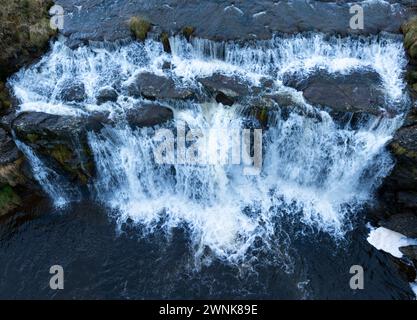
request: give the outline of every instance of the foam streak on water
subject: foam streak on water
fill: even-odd
[[[92,187],[95,198],[112,208],[121,223],[130,218],[146,227],[150,233],[160,222],[168,230],[176,226],[187,225],[191,232],[193,247],[199,257],[207,247],[220,258],[236,261],[242,258],[256,238],[261,238],[269,246],[279,246],[277,235],[280,216],[293,217],[295,223],[302,223],[341,237],[349,229],[351,217],[369,200],[382,178],[388,174],[393,163],[383,148],[401,122],[401,118],[368,120],[360,129],[339,128],[326,112],[317,109],[307,103],[300,92],[283,86],[282,82],[285,76],[292,75],[303,77],[318,69],[324,69],[331,73],[348,73],[354,70],[374,70],[380,75],[388,103],[400,113],[406,104],[402,76],[406,63],[400,39],[387,37],[351,39],[325,38],[322,34],[281,38],[244,45],[232,43],[220,44],[195,38],[190,44],[181,38],[171,38],[172,56],[163,52],[161,44],[148,39],[147,44],[131,43],[112,48],[96,47],[85,47],[70,51],[62,42],[55,43],[51,52],[39,64],[17,74],[10,82],[21,103],[20,111],[41,111],[58,114],[81,114],[103,109],[117,115],[141,102],[127,96],[126,87],[140,71],[149,71],[159,75],[164,75],[163,63],[169,61],[172,65],[170,74],[179,86],[198,88],[196,78],[219,72],[238,75],[255,84],[264,76],[273,77],[277,91],[287,90],[296,102],[316,117],[307,117],[294,112],[287,117],[281,117],[279,111],[270,123],[271,129],[264,133],[264,160],[261,176],[244,176],[240,166],[216,164],[205,166],[186,165],[164,166],[155,164],[152,151],[155,145],[152,129],[133,129],[121,123],[115,127],[107,127],[100,133],[89,133],[89,142],[94,154],[98,175]],[[217,104],[201,105],[191,102],[169,103],[175,113],[175,120],[171,126],[183,120],[192,128],[219,132],[223,129],[238,129],[242,127],[242,117],[236,108],[226,108]],[[60,100],[59,93],[65,82],[75,80],[84,83],[88,97],[84,103],[69,105]],[[112,84],[121,92],[117,103],[96,104],[95,95],[100,88]],[[40,178],[40,184],[52,183]],[[232,137],[225,135],[224,142],[229,141]]]

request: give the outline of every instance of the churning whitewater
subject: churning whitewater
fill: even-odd
[[[371,202],[373,193],[393,165],[384,147],[401,124],[408,101],[402,77],[406,64],[401,39],[389,35],[365,38],[339,38],[313,34],[282,37],[243,45],[231,42],[219,43],[198,39],[186,40],[177,36],[170,39],[172,54],[164,52],[162,44],[150,39],[144,43],[92,44],[72,50],[65,45],[65,39],[56,42],[50,53],[35,65],[16,74],[9,82],[20,103],[19,112],[35,111],[53,114],[80,116],[105,112],[113,122],[99,132],[89,131],[88,139],[94,158],[97,173],[89,187],[89,196],[106,205],[111,213],[121,224],[130,218],[150,232],[157,227],[165,228],[168,233],[175,226],[184,226],[190,230],[196,257],[204,256],[207,248],[219,258],[231,261],[241,260],[256,239],[261,239],[266,247],[278,247],[282,241],[280,231],[280,218],[284,216],[309,229],[325,231],[339,238],[352,227],[352,219],[366,203]],[[145,98],[132,98],[127,89],[137,74],[144,71],[163,76],[168,72],[178,88],[201,93],[201,87],[196,79],[217,73],[237,76],[257,87],[265,77],[273,79],[270,93],[291,97],[290,109],[276,105],[263,133],[262,167],[259,175],[242,175],[243,164],[213,163],[206,165],[192,165],[188,164],[160,165],[155,162],[154,153],[156,147],[155,128],[133,128],[128,125],[125,115],[129,110],[140,107]],[[386,116],[365,117],[355,126],[348,122],[342,124],[332,119],[330,113],[307,102],[300,91],[285,85],[287,78],[301,79],[318,70],[333,74],[348,74],[358,70],[374,71],[379,75],[385,96],[381,109],[389,110]],[[213,100],[204,104],[192,99],[179,101],[165,100],[160,102],[174,111],[174,120],[164,127],[175,130],[180,123],[192,130],[210,131],[215,145],[210,152],[230,152],[232,133],[247,126],[247,104],[225,106]],[[34,153],[29,146],[19,143],[20,148],[30,160],[34,174],[45,191],[58,206],[80,199],[80,191],[71,189],[53,169],[41,165],[41,156]],[[63,86],[74,79],[84,84],[87,98],[82,102],[69,104],[60,99]],[[115,86],[120,93],[116,101],[97,104],[97,92],[105,86]]]

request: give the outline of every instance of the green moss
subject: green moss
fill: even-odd
[[[0,7],[0,39],[1,46],[0,55],[0,78],[3,80],[18,69],[32,61],[44,52],[47,46],[49,38],[55,34],[55,31],[51,29],[49,25],[50,19],[48,10],[53,1],[45,0],[6,0]]]
[[[397,143],[393,143],[392,145],[391,143],[391,150],[392,150],[394,154],[398,155],[402,155],[406,154],[407,150],[403,147],[401,146]]]
[[[29,142],[34,143],[39,139],[39,136],[36,134],[34,134],[30,133],[29,135],[28,133],[26,137]]]
[[[164,32],[160,35],[160,40],[163,45],[164,51],[168,53],[171,53],[171,49],[169,40],[169,36],[168,33]]]
[[[417,16],[415,16],[408,21],[404,23],[401,27],[401,29],[403,33],[404,34],[408,33],[410,30],[417,27]]]
[[[71,150],[67,147],[64,145],[60,144],[55,146],[51,152],[52,157],[59,162],[62,166],[67,167],[67,162],[71,160],[73,155]]]
[[[1,215],[5,214],[21,205],[21,200],[20,198],[9,185],[5,185],[7,186],[0,187],[0,215]]]
[[[415,58],[417,58],[417,42],[416,42],[412,44],[408,50],[408,53],[410,57],[414,59]]]
[[[145,19],[138,17],[132,17],[129,21],[129,25],[130,29],[136,38],[137,39],[143,42],[146,38],[151,26],[150,22]]]
[[[45,18],[41,20],[36,24],[30,27],[29,34],[29,41],[31,45],[39,49],[41,49],[47,46],[50,37],[51,37],[56,34],[54,30],[50,28],[50,24],[49,19]]]
[[[417,28],[414,28],[405,34],[404,39],[404,45],[406,49],[410,48],[417,40]]]
[[[398,156],[405,156],[409,158],[416,159],[417,159],[417,152],[408,150],[399,144],[398,143],[394,143],[392,144],[391,145],[391,149],[394,154]]]
[[[194,27],[190,26],[185,26],[187,27],[184,27],[182,31],[185,38],[189,41],[195,30]]]
[[[261,124],[262,126],[266,126],[268,121],[268,111],[266,107],[262,107],[262,108],[257,109],[256,113],[256,117]]]

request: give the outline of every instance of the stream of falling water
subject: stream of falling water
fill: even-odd
[[[51,51],[36,65],[21,71],[9,81],[20,103],[20,112],[34,111],[75,116],[107,111],[118,123],[99,132],[90,132],[88,138],[95,160],[97,175],[90,187],[92,200],[104,203],[120,224],[131,218],[149,232],[160,226],[168,231],[177,226],[187,226],[191,232],[191,242],[197,258],[203,256],[208,248],[216,257],[233,262],[242,260],[256,239],[261,239],[266,247],[276,247],[285,240],[279,232],[281,216],[291,220],[295,224],[331,233],[338,240],[350,229],[352,219],[362,206],[372,200],[373,192],[392,167],[392,162],[384,147],[400,124],[408,102],[402,77],[406,63],[400,38],[388,36],[365,38],[333,38],[314,33],[241,45],[236,43],[217,43],[199,39],[189,42],[177,37],[170,39],[172,54],[165,53],[160,43],[148,39],[145,44],[133,43],[87,46],[72,50],[65,46],[64,41],[55,42]],[[126,88],[142,70],[172,77],[178,86],[197,91],[201,90],[196,79],[218,73],[237,76],[257,86],[263,77],[273,78],[273,93],[285,93],[291,96],[295,108],[285,118],[279,106],[269,121],[269,129],[263,132],[263,163],[260,175],[250,176],[242,174],[242,166],[217,163],[206,165],[157,165],[154,158],[155,141],[155,128],[130,128],[123,119],[125,111],[136,107],[144,101],[128,96]],[[300,92],[284,85],[284,78],[289,76],[301,79],[317,70],[325,70],[331,74],[347,74],[359,70],[371,70],[378,73],[385,93],[386,105],[397,111],[398,116],[384,119],[372,118],[354,129],[338,125],[328,113],[307,103]],[[164,101],[174,112],[174,120],[166,126],[175,129],[181,122],[194,130],[210,131],[227,153],[230,149],[231,133],[244,128],[245,118],[240,111],[248,106],[226,107],[217,103],[199,104],[194,101]],[[73,200],[70,193],[63,195],[58,179],[46,172],[36,175],[46,192],[60,204]],[[60,93],[66,84],[75,79],[85,85],[87,97],[84,102],[69,105],[59,99]],[[117,101],[98,105],[95,98],[99,88],[113,85],[120,93]],[[42,168],[34,154],[25,146],[21,149],[32,161],[32,165],[39,174]],[[163,67],[168,61],[172,67],[167,71]]]

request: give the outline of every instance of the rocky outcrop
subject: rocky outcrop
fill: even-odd
[[[53,4],[52,0],[9,0],[3,2],[0,9],[0,119],[0,216],[10,213],[19,207],[37,191],[29,171],[25,169],[26,165],[25,159],[14,143],[10,130],[11,121],[14,117],[12,100],[5,84],[6,78],[22,67],[31,63],[45,52],[50,38],[55,35],[55,31],[50,28],[50,19],[48,11]]]
[[[408,213],[415,214],[417,206],[417,108],[413,105],[406,118],[402,127],[396,133],[388,147],[395,160],[395,165],[391,173],[385,180],[380,190],[380,197],[385,207],[385,211],[390,215]],[[401,26],[404,33],[404,45],[410,58],[408,78],[412,97],[415,103],[414,83],[410,77],[410,72],[412,75],[417,54],[413,48],[417,46],[417,16]]]
[[[24,161],[22,155],[17,148],[14,142],[9,135],[4,129],[0,128],[0,216],[1,216],[17,208],[21,203],[21,199],[14,188],[26,182],[26,178],[21,172],[21,167]]]
[[[183,30],[192,30],[192,36],[215,40],[237,40],[244,41],[254,39],[269,39],[275,33],[284,33],[291,34],[299,32],[316,31],[334,34],[376,34],[382,31],[399,33],[401,24],[413,13],[412,3],[393,1],[369,1],[361,3],[366,14],[364,30],[351,30],[348,25],[353,15],[348,12],[351,6],[347,1],[272,1],[268,0],[244,1],[221,0],[217,1],[203,0],[186,0],[180,2],[176,0],[167,0],[162,4],[157,1],[140,0],[136,1],[125,0],[109,1],[104,6],[100,0],[57,0],[56,2],[63,6],[65,14],[65,23],[63,32],[69,39],[69,45],[74,46],[93,40],[98,41],[112,41],[131,37],[132,31],[138,39],[143,39],[151,28],[159,35],[165,33],[186,34]],[[137,17],[132,23],[132,17]]]
[[[98,132],[105,126],[111,126],[124,120],[134,128],[155,126],[173,119],[173,110],[158,104],[146,104],[129,110],[124,114],[119,115],[120,119],[109,119],[105,113],[81,117],[73,116],[55,115],[39,112],[22,113],[14,119],[12,126],[17,138],[31,148],[45,159],[47,163],[64,175],[68,176],[72,182],[81,186],[86,184],[95,174],[94,159],[88,143],[88,131]],[[2,144],[5,152],[0,161],[7,156],[6,163],[12,163],[19,160],[21,156],[13,141],[8,137]],[[4,178],[0,168],[0,181],[7,179],[15,181],[18,179],[4,173]],[[0,139],[2,132],[0,128]]]
[[[415,106],[417,87],[417,66],[416,62],[417,54],[417,16],[401,26],[404,34],[404,45],[409,57],[409,62],[407,78],[414,105],[408,114],[402,126],[395,134],[388,147],[395,161],[395,164],[391,173],[385,180],[379,191],[380,206],[378,207],[379,225],[395,231],[412,238],[417,238],[417,109]],[[407,257],[413,260],[415,268],[417,264],[415,247],[404,247],[399,250]]]
[[[69,175],[73,181],[84,185],[94,173],[94,164],[87,140],[87,130],[99,130],[99,124],[89,119],[79,117],[52,115],[44,113],[32,112],[19,115],[13,122],[13,129],[17,138],[29,146],[38,153],[44,156],[63,172]]]

